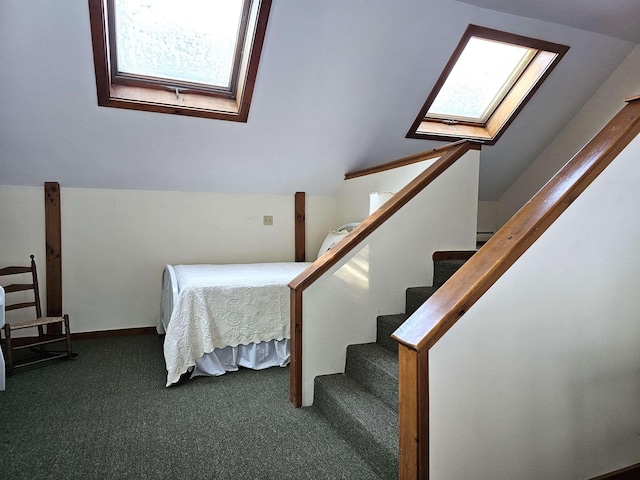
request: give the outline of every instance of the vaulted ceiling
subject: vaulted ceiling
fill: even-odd
[[[482,148],[480,199],[497,200],[616,68],[640,40],[640,3],[636,0],[599,1],[593,0],[469,0],[463,3],[451,0],[274,0],[250,112],[247,124],[109,108],[97,106],[87,2],[83,0],[2,0],[0,8],[0,185],[39,185],[49,180],[71,187],[290,194],[298,190],[319,195],[334,195],[345,172],[378,164],[439,146],[438,142],[410,139],[404,137],[468,24],[476,24],[568,45],[571,49],[495,146]]]
[[[546,0],[459,0],[465,3],[502,12],[555,23],[640,43],[640,3],[636,0],[617,0],[613,1],[593,0],[572,0],[566,1]]]

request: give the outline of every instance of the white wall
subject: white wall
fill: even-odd
[[[0,187],[0,267],[19,265],[30,266],[30,255],[34,255],[36,261],[42,301],[43,312],[46,312],[46,297],[45,231],[44,202],[44,188],[26,187]],[[35,314],[33,310],[25,309],[7,313],[7,321],[26,321]],[[27,292],[9,294],[7,303],[15,303],[32,301],[32,292]],[[8,277],[12,280],[3,279],[2,284],[26,282],[31,281],[27,275],[20,277]],[[24,330],[12,333],[15,336],[24,336]]]
[[[584,106],[501,197],[496,206],[498,225],[502,225],[518,210],[565,164],[595,135],[607,124],[624,105],[625,98],[640,94],[640,44],[634,49]]]
[[[478,232],[491,232],[495,233],[499,229],[497,214],[497,202],[491,201],[478,201],[478,213],[477,228]]]
[[[337,214],[338,222],[342,224],[364,220],[369,214],[369,194],[376,192],[390,192],[395,194],[437,160],[436,158],[381,172],[345,180],[341,186],[337,200],[338,209]]]
[[[403,313],[406,287],[432,285],[433,263],[431,257],[433,251],[447,249],[466,250],[475,248],[476,231],[479,152],[472,149],[392,216],[348,255],[305,290],[303,295],[302,402],[306,406],[313,402],[314,378],[318,375],[344,372],[347,345],[374,342],[376,338],[376,319],[377,315]],[[338,211],[351,212],[347,218],[360,219],[364,208],[368,213],[368,187],[393,191],[412,179],[392,171],[346,181],[344,187],[352,193],[343,192],[342,198],[349,204],[339,204]],[[415,174],[434,161],[428,161],[409,169]]]
[[[165,264],[195,263],[230,263],[294,261],[294,195],[254,195],[87,189],[61,187],[63,304],[64,311],[70,314],[73,333],[139,327],[154,326],[159,315],[162,271]],[[27,264],[31,253],[36,254],[43,291],[45,283],[44,196],[43,189],[35,187],[0,187],[0,265]],[[325,233],[334,224],[335,198],[306,196],[307,238],[306,247],[312,256],[317,252]],[[273,215],[274,226],[263,226],[263,215]]]
[[[0,257],[2,266],[29,264],[29,255],[34,254],[37,262],[45,257],[45,242],[44,187],[22,187],[0,186]],[[39,275],[44,279],[44,264]]]
[[[595,181],[488,292],[457,323],[430,352],[430,422],[431,476],[440,480],[470,478],[478,480],[587,479],[640,462],[640,290],[640,224],[637,220],[640,201],[640,140],[639,136]]]

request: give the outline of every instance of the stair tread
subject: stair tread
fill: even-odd
[[[398,313],[396,314],[392,314],[380,315],[376,318],[381,319],[393,320],[402,321],[407,320],[405,319],[409,316],[403,313]]]
[[[413,286],[415,287],[410,287],[406,288],[407,292],[423,293],[431,293],[436,291],[437,289],[436,287],[428,286]]]

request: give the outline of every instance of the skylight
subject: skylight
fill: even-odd
[[[236,43],[242,31],[243,0],[210,1],[206,0],[113,0],[115,9],[115,47],[117,75],[128,75],[146,77],[178,85],[197,84],[230,90],[235,62]]]
[[[406,137],[444,140],[448,141],[464,139],[478,140],[493,145],[570,47],[477,26],[470,25],[439,78]]]
[[[89,0],[89,4],[98,104],[103,106],[246,122],[254,86],[272,0]]]
[[[428,117],[484,122],[528,64],[536,52],[534,49],[475,37],[471,37],[444,84],[427,113]]]

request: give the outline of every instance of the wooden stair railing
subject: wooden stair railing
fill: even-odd
[[[391,336],[399,342],[399,381],[400,479],[429,479],[429,350],[516,261],[640,132],[640,96],[626,99],[628,104],[459,270]]]
[[[472,149],[480,149],[481,145],[477,142],[460,141],[425,152],[401,159],[369,169],[347,174],[346,179],[379,172],[430,159],[440,157],[397,193],[373,214],[368,217],[335,246],[289,283],[290,290],[291,322],[290,401],[296,407],[302,406],[302,324],[303,292],[333,266],[346,256],[372,233],[467,152]]]
[[[443,155],[447,151],[462,144],[470,144],[473,149],[481,149],[481,143],[476,142],[472,143],[468,140],[459,140],[430,150],[382,164],[372,167],[351,172],[345,174],[345,181],[350,179],[378,173],[420,162]]]

